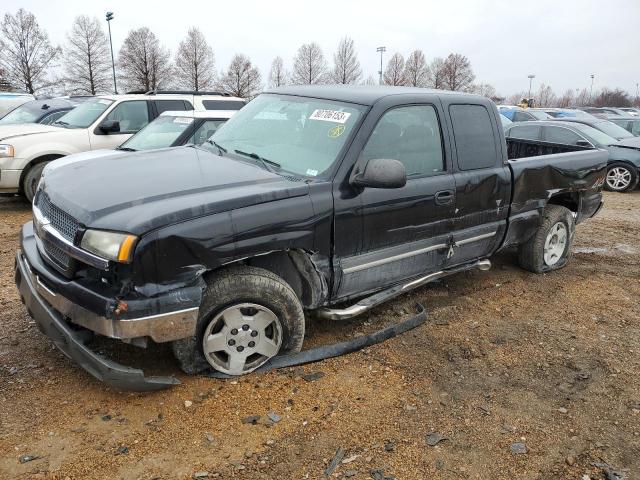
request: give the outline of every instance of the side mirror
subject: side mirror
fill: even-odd
[[[363,171],[355,175],[352,179],[351,183],[356,186],[378,188],[400,188],[406,185],[407,180],[405,167],[400,161],[393,159],[371,159],[365,165]]]
[[[578,140],[576,143],[577,146],[586,147],[591,147],[591,145],[588,141],[584,140]]]
[[[103,133],[107,134],[112,133],[116,133],[120,132],[120,126],[119,121],[115,120],[105,120],[100,124],[99,128]]]

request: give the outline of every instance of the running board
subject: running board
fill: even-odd
[[[446,276],[456,273],[476,268],[483,271],[491,269],[491,262],[487,258],[473,263],[464,265],[448,270],[438,271],[411,281],[407,283],[395,286],[365,298],[353,305],[344,309],[322,308],[316,310],[316,314],[321,318],[333,320],[344,320],[352,318],[365,312],[383,303],[409,291]]]

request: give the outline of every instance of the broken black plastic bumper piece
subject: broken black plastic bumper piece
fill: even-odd
[[[152,377],[145,377],[143,370],[124,366],[97,354],[85,345],[86,331],[76,330],[69,326],[60,313],[54,309],[38,294],[30,274],[30,270],[22,253],[18,252],[16,256],[16,267],[15,280],[24,303],[30,315],[35,321],[40,331],[50,338],[59,349],[68,357],[73,360],[95,377],[105,383],[118,389],[134,391],[151,391],[163,389],[181,383],[176,378],[164,376]]]

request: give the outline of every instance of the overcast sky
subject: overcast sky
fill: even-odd
[[[635,95],[640,76],[638,25],[640,21],[640,0],[513,0],[495,1],[467,0],[307,1],[302,0],[256,1],[167,1],[3,0],[0,13],[14,12],[21,7],[33,12],[54,43],[62,45],[75,15],[85,14],[103,19],[106,11],[114,11],[112,30],[115,54],[129,30],[147,25],[173,53],[190,26],[197,26],[204,32],[215,52],[217,70],[225,68],[234,53],[245,53],[259,67],[266,82],[271,61],[277,55],[282,56],[289,69],[296,50],[303,42],[318,41],[330,63],[339,39],[346,34],[354,39],[365,76],[377,74],[380,59],[375,47],[387,46],[386,61],[396,50],[406,56],[415,48],[422,49],[429,60],[453,52],[462,53],[470,59],[478,81],[492,84],[502,96],[529,89],[527,74],[535,74],[534,90],[542,83],[548,84],[559,94],[570,88],[590,88],[590,74],[595,74],[594,90],[605,86],[622,88]]]

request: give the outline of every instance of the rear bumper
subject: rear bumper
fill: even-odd
[[[88,348],[84,343],[87,338],[87,331],[72,329],[60,313],[53,308],[38,292],[37,277],[30,268],[22,252],[17,252],[16,257],[16,267],[15,280],[22,299],[29,313],[36,323],[40,331],[50,338],[61,351],[98,379],[110,385],[123,390],[148,391],[162,389],[180,383],[177,379],[170,377],[145,377],[142,370],[127,367],[100,356]]]

